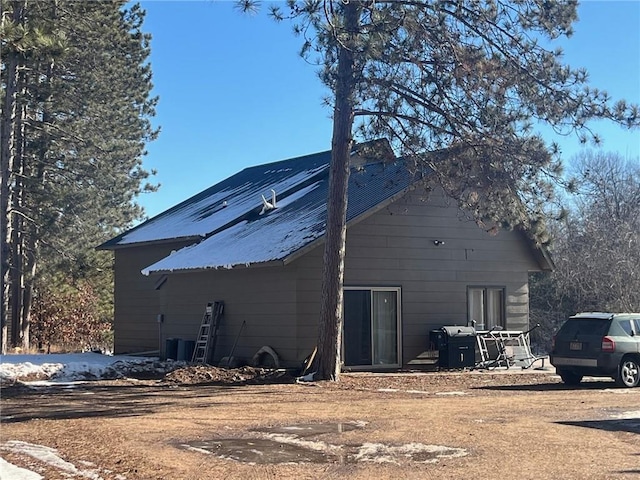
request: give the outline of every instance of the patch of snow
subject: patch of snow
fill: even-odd
[[[435,445],[429,445],[418,443],[411,443],[398,446],[388,445],[377,443],[366,443],[359,447],[358,452],[355,457],[356,460],[367,462],[382,463],[390,463],[399,464],[397,458],[402,457],[420,463],[437,463],[439,459],[461,457],[465,456],[469,453],[464,449]],[[421,461],[415,459],[421,454],[428,454],[429,458]]]
[[[14,453],[29,456],[52,467],[75,476],[80,476],[92,480],[102,480],[98,470],[90,469],[79,470],[75,465],[62,459],[59,455],[57,450],[49,447],[14,440],[10,440],[0,445],[0,449]]]
[[[44,478],[40,475],[30,470],[24,469],[10,463],[6,461],[0,457],[0,479],[15,480],[41,480]]]
[[[182,444],[182,447],[186,449],[186,450],[193,451],[199,453],[203,453],[209,455],[210,455],[214,452],[212,452],[206,449],[192,446],[187,444]]]
[[[39,380],[27,383],[32,386],[39,387],[50,385],[53,380],[56,385],[71,388],[89,378],[115,378],[124,376],[124,372],[140,369],[145,369],[158,360],[157,357],[141,357],[121,355],[104,355],[87,351],[86,353],[63,354],[22,355],[0,355],[0,381],[15,381],[20,378],[31,377],[46,378],[50,381]]]
[[[316,373],[317,372],[312,372],[308,374],[297,378],[296,380],[299,382],[312,382],[314,381],[314,377]]]
[[[391,388],[380,388],[376,390],[380,392],[389,392],[394,393],[392,392],[397,392],[401,391],[399,389]]]
[[[0,355],[0,378],[12,379],[19,376],[40,375],[49,377],[57,373],[63,368],[63,364],[59,362],[43,363],[33,363],[30,359],[35,356],[27,355],[19,355],[13,356]],[[20,363],[12,363],[17,360]],[[15,357],[21,357],[20,359]]]
[[[436,395],[445,396],[461,396],[469,394],[467,392],[457,391],[452,391],[450,392],[436,392]]]
[[[322,441],[314,441],[302,439],[295,435],[291,435],[275,433],[264,434],[265,437],[277,442],[284,444],[296,445],[310,450],[322,452],[330,452],[335,453],[341,449],[341,446],[332,445]]]
[[[640,410],[636,410],[638,411],[630,411],[613,414],[609,417],[616,419],[640,419]]]

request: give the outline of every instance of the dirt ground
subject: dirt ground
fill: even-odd
[[[28,468],[51,480],[74,478],[133,479],[400,479],[460,479],[464,478],[571,479],[640,478],[640,389],[623,389],[606,380],[591,380],[576,388],[566,387],[549,371],[512,374],[481,372],[457,372],[374,374],[361,373],[343,374],[339,383],[297,383],[282,373],[251,369],[223,370],[210,367],[190,367],[174,371],[159,379],[123,379],[91,382],[72,388],[27,388],[18,384],[1,389],[0,456],[15,465]],[[54,448],[63,460],[78,467],[74,473],[15,448],[17,441]]]

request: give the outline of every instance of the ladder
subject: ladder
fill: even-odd
[[[490,360],[488,348],[487,343],[487,339],[482,332],[476,332],[476,338],[478,350],[480,354],[480,359],[477,363],[478,365],[482,365]]]
[[[202,320],[195,346],[191,362],[204,364],[208,363],[209,358],[213,357],[219,324],[224,310],[224,305],[222,301],[215,301],[217,302],[207,304]]]

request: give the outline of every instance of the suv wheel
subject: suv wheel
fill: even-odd
[[[581,381],[583,377],[584,376],[573,372],[562,371],[558,372],[558,373],[564,383],[568,385],[576,385],[580,384]]]
[[[621,362],[616,380],[619,385],[626,387],[636,387],[640,382],[640,367],[638,359],[630,357],[625,357]]]

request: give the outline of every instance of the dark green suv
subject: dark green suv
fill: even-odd
[[[640,314],[581,313],[569,318],[562,326],[554,338],[550,361],[564,382],[571,385],[578,385],[584,376],[605,376],[614,378],[618,384],[627,387],[639,386],[640,380]]]

